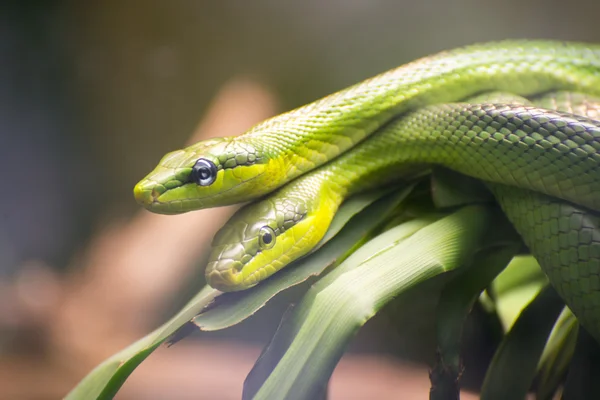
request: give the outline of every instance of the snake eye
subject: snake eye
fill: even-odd
[[[191,178],[195,183],[201,186],[209,186],[215,181],[217,173],[217,168],[214,163],[206,159],[201,158],[196,161],[194,166],[192,167]]]
[[[270,227],[269,226],[265,226],[260,229],[259,236],[259,241],[261,249],[269,249],[274,246],[275,242],[275,234],[274,230]]]

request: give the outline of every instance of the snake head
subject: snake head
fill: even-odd
[[[216,206],[227,205],[250,200],[272,190],[274,182],[278,182],[278,177],[271,175],[283,173],[276,163],[260,150],[259,146],[251,144],[249,140],[244,141],[234,137],[225,137],[206,140],[181,150],[170,152],[163,157],[156,168],[134,187],[134,196],[137,202],[152,212],[166,214],[174,214]]]
[[[316,222],[320,216],[314,214],[309,200],[297,197],[287,197],[275,195],[261,201],[247,205],[237,212],[214,237],[208,265],[205,272],[208,284],[221,291],[236,291],[250,288],[290,263],[308,253],[321,239],[329,224],[325,224],[324,230]]]

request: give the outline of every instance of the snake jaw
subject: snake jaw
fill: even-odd
[[[243,275],[235,268],[228,267],[222,268],[215,266],[209,267],[206,268],[206,280],[210,282],[210,286],[223,292],[227,292],[244,290],[254,285],[242,285]]]
[[[150,179],[147,177],[134,186],[133,192],[134,196],[137,203],[141,205],[145,208],[152,211],[155,206],[160,205],[159,198],[163,193],[167,190],[165,186],[159,183],[153,179]]]
[[[151,188],[147,188],[143,181],[135,185],[133,192],[136,202],[141,205],[145,208],[149,208],[156,200],[159,194],[155,189]]]

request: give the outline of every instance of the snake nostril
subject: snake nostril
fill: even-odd
[[[155,186],[150,188],[142,182],[136,184],[133,191],[134,197],[137,203],[143,206],[149,206],[156,202],[157,198],[163,193]]]

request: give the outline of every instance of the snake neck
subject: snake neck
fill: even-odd
[[[347,152],[396,116],[432,103],[455,102],[478,93],[494,90],[506,91],[521,95],[527,95],[562,89],[600,95],[600,47],[581,44],[544,41],[507,41],[473,46],[437,54],[399,67],[307,105],[260,123],[243,135],[233,138],[211,140],[195,144],[183,150],[169,153],[150,174],[137,185],[134,191],[137,201],[152,211],[173,214],[256,199],[282,186],[301,175],[323,165]],[[203,184],[195,181],[193,172],[197,162],[205,162],[215,171],[212,183]]]
[[[497,90],[526,95],[561,89],[577,91],[600,95],[600,47],[568,43],[548,42],[508,41],[470,46],[424,58],[389,71],[307,105],[270,119],[254,127],[240,138],[260,142],[261,150],[273,164],[287,171],[286,179],[290,180],[331,160],[353,147],[397,115],[427,104],[455,102],[478,93]]]
[[[328,210],[336,210],[343,201],[354,194],[404,180],[408,180],[420,174],[427,169],[428,165],[418,160],[407,162],[407,158],[402,156],[402,152],[397,144],[398,136],[381,131],[377,133],[372,137],[362,142],[351,151],[344,154],[308,175],[304,175],[283,189],[287,196],[293,196],[318,199],[315,204],[323,204]]]
[[[310,199],[306,209],[310,209],[309,214],[315,216],[319,222],[331,221],[341,204],[349,197],[358,193],[400,180],[407,180],[421,173],[426,167],[419,163],[403,164],[398,162],[389,154],[385,152],[381,153],[381,142],[368,140],[368,143],[361,144],[357,150],[342,157],[312,173],[301,177],[279,191],[281,197],[301,199]],[[377,152],[381,156],[376,158]]]
[[[531,187],[539,192],[582,204],[594,210],[600,209],[596,193],[600,192],[600,186],[595,177],[600,173],[596,159],[600,153],[600,123],[590,119],[552,113],[533,107],[520,106],[452,104],[428,107],[410,114],[390,124],[354,149],[307,176],[302,177],[282,190],[286,195],[317,199],[314,204],[322,204],[329,210],[335,210],[349,196],[360,191],[413,176],[432,164],[442,165],[478,179],[525,188]],[[573,158],[580,159],[575,168],[562,168]],[[553,178],[533,179],[537,176]]]

